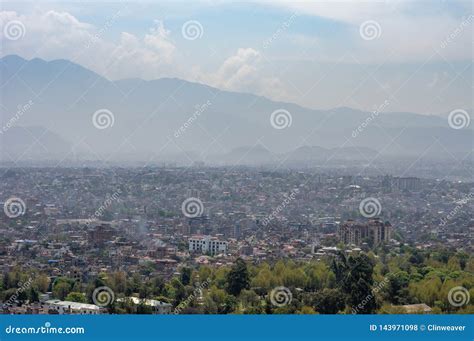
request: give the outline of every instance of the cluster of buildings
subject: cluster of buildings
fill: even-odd
[[[118,271],[136,275],[145,264],[153,270],[147,276],[160,276],[166,281],[179,273],[181,268],[201,265],[218,266],[233,263],[237,257],[256,262],[290,258],[300,261],[308,261],[335,253],[342,243],[350,251],[367,250],[383,243],[394,247],[400,240],[424,249],[440,245],[472,251],[471,239],[474,223],[471,215],[473,183],[425,178],[381,176],[355,176],[315,170],[291,170],[271,171],[253,168],[179,168],[151,167],[147,168],[39,168],[6,170],[0,178],[0,200],[2,207],[12,197],[19,197],[25,204],[23,213],[13,219],[0,211],[0,272],[7,273],[16,267],[33,267],[53,280],[58,277],[66,277],[85,283],[102,273]],[[376,198],[382,207],[373,220],[365,217],[358,210],[361,201],[369,197]],[[198,198],[199,214],[191,216],[182,211],[182,203],[189,198]],[[70,310],[89,308],[79,305],[71,305]],[[55,305],[69,307],[68,302]]]

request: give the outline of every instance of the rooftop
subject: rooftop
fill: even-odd
[[[100,310],[100,307],[96,305],[76,302],[70,301],[50,300],[49,300],[44,303],[51,305],[60,306],[72,309],[73,310],[79,310],[83,309],[94,310]]]

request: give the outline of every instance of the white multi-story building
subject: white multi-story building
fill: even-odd
[[[99,314],[104,313],[104,309],[96,305],[92,304],[81,303],[69,301],[49,300],[44,303],[48,309],[54,311],[58,314]]]
[[[189,252],[197,252],[214,255],[222,253],[226,253],[228,249],[228,241],[222,241],[215,237],[207,236],[194,236],[189,239]]]

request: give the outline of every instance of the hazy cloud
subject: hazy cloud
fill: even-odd
[[[236,53],[225,60],[215,73],[209,75],[203,74],[197,76],[198,80],[203,81],[219,88],[230,90],[248,92],[252,92],[274,98],[281,96],[286,96],[286,92],[283,83],[276,77],[262,75],[260,68],[262,63],[262,57],[260,52],[252,48],[239,48]]]

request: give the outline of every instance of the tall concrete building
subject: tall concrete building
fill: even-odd
[[[227,251],[228,245],[227,241],[218,240],[216,237],[206,236],[201,235],[199,236],[194,236],[188,239],[189,247],[189,251],[202,253],[214,255],[221,253],[226,253]]]
[[[374,246],[384,242],[388,242],[391,237],[391,231],[392,227],[389,222],[384,222],[379,219],[372,219],[367,222],[358,222],[351,220],[349,220],[341,224],[339,228],[339,236],[341,241],[345,244],[361,245],[362,243],[367,242],[370,246]]]

